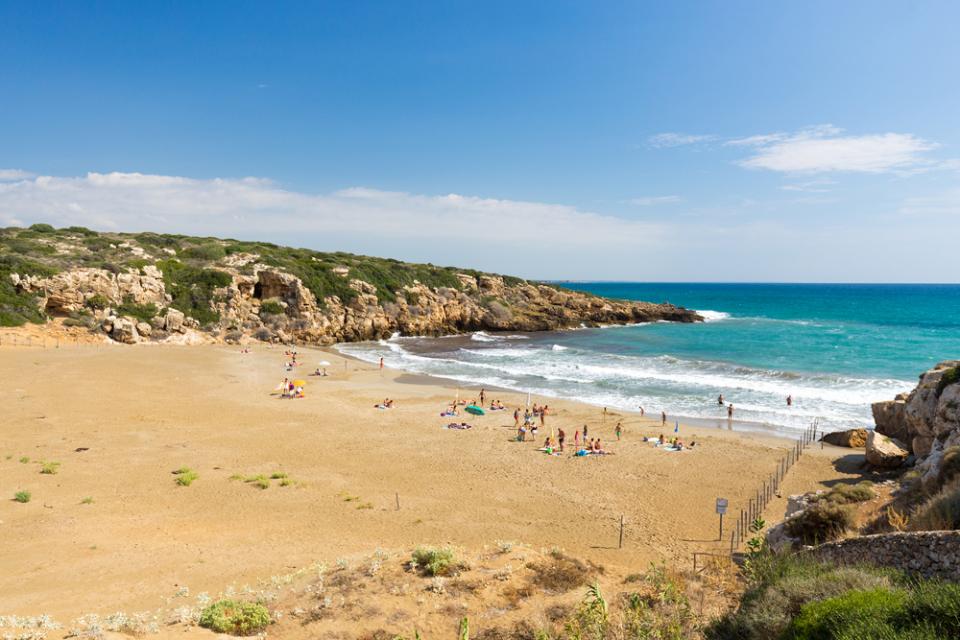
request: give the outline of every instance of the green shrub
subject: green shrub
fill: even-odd
[[[181,468],[173,472],[175,476],[175,483],[179,486],[189,486],[199,477],[198,473],[187,467],[181,467]]]
[[[413,561],[423,574],[429,576],[442,576],[449,575],[456,571],[457,567],[453,550],[448,548],[417,547],[412,554]]]
[[[25,464],[30,462],[30,458],[27,456],[23,456],[19,458],[19,462]]]
[[[94,501],[93,497],[87,496],[88,497],[84,497],[81,501],[80,504],[85,505],[93,504],[95,502]]]
[[[947,386],[960,382],[960,367],[954,367],[944,371],[938,384],[936,391],[936,396],[939,397]]]
[[[26,503],[30,502],[32,495],[30,491],[23,490],[17,491],[14,495],[14,501],[21,503]]]
[[[894,573],[870,567],[846,567],[819,563],[813,560],[792,555],[779,555],[765,554],[762,562],[756,561],[752,581],[741,599],[740,606],[734,611],[715,621],[705,629],[705,637],[712,640],[764,640],[779,638],[805,604],[841,595],[849,591],[892,587]]]
[[[222,259],[226,254],[224,247],[219,244],[211,243],[212,244],[196,245],[187,248],[180,252],[180,256],[184,258],[201,261],[210,262],[216,261]]]
[[[219,321],[219,315],[212,307],[214,289],[227,286],[233,281],[228,273],[215,269],[200,268],[184,264],[176,259],[157,262],[157,267],[162,271],[167,291],[172,297],[171,306],[203,324],[213,323]]]
[[[880,588],[867,590],[854,590],[830,599],[804,604],[799,615],[794,619],[784,635],[787,640],[816,640],[822,638],[835,638],[849,640],[878,638],[893,640],[923,638],[960,638],[960,585],[930,581],[921,581],[905,589]]]
[[[62,231],[70,233],[76,234],[87,237],[96,236],[98,235],[96,231],[91,230],[88,228],[81,226],[70,226],[62,229]]]
[[[110,300],[105,296],[99,293],[97,293],[86,299],[85,304],[89,308],[97,310],[102,310],[108,308],[111,304]]]
[[[270,488],[270,480],[266,475],[262,474],[245,477],[244,482],[248,483],[263,490]]]
[[[263,314],[280,315],[285,313],[285,309],[278,300],[272,299],[261,301],[260,309],[260,313]]]
[[[799,539],[805,544],[817,544],[836,539],[845,532],[853,525],[854,519],[853,507],[828,500],[821,500],[811,506],[797,515],[786,521],[785,526],[786,532],[791,536]]]
[[[135,303],[132,298],[128,296],[117,308],[117,314],[121,316],[130,316],[144,322],[149,322],[149,320],[156,316],[159,311],[154,303],[139,304]]]
[[[37,223],[30,226],[29,229],[35,232],[44,234],[51,233],[55,232],[55,228],[51,225],[44,223]]]
[[[269,612],[263,604],[229,600],[220,600],[209,605],[202,611],[199,621],[200,626],[211,630],[217,633],[226,633],[234,635],[250,635],[263,630],[270,624],[270,617]]]

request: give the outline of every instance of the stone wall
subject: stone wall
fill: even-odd
[[[929,532],[894,533],[863,536],[817,546],[808,552],[820,560],[841,564],[867,564],[898,569],[911,574],[918,574],[928,578],[936,577],[960,582],[960,531],[931,531]]]

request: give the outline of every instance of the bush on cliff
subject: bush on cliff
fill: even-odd
[[[829,500],[821,500],[785,522],[785,529],[790,536],[798,538],[805,544],[817,544],[836,539],[850,528],[854,521],[854,512],[852,506]]]
[[[228,273],[215,269],[202,268],[184,264],[177,260],[171,259],[156,263],[157,267],[162,271],[166,288],[172,299],[171,306],[203,324],[219,321],[219,314],[211,308],[214,289],[230,285],[233,279]]]
[[[910,529],[917,531],[930,530],[949,530],[960,529],[960,477],[947,484],[925,502],[916,508],[910,520]]]
[[[839,484],[835,486],[826,493],[817,497],[817,502],[828,501],[837,504],[848,504],[864,502],[875,497],[876,494],[872,488],[872,483],[868,481],[862,481],[856,484]]]

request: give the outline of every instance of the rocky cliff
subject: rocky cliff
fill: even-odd
[[[610,300],[541,283],[491,274],[340,254],[323,254],[254,243],[148,234],[103,236],[90,231],[18,230],[13,239],[33,243],[36,261],[6,259],[5,283],[21,317],[61,318],[102,332],[123,343],[164,339],[173,333],[196,329],[226,341],[238,341],[247,336],[261,340],[320,344],[377,339],[393,335],[438,335],[479,330],[496,331],[536,331],[660,320],[691,322],[702,320],[695,312],[671,305]],[[87,267],[101,251],[112,262]]]
[[[894,400],[874,403],[872,407],[877,432],[903,443],[919,460],[917,467],[923,477],[932,480],[938,477],[940,463],[946,450],[960,444],[960,359],[940,363],[920,376],[920,381],[913,391],[898,395]]]

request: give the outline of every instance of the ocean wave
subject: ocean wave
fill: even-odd
[[[726,312],[710,310],[696,310],[696,312],[703,317],[705,322],[714,322],[728,319],[732,316]]]
[[[585,351],[548,343],[531,343],[518,349],[480,338],[477,347],[429,352],[430,338],[417,345],[416,354],[403,347],[403,339],[337,346],[341,352],[375,364],[382,355],[391,367],[450,378],[465,384],[493,386],[550,397],[569,398],[622,410],[636,410],[641,403],[650,412],[665,410],[671,415],[715,419],[725,418],[725,411],[715,401],[718,392],[735,405],[737,419],[766,423],[787,429],[800,429],[819,416],[835,429],[871,424],[870,403],[891,397],[910,386],[909,382],[891,379],[865,378],[826,374],[809,374],[750,367],[718,361],[680,358],[674,355],[642,356]],[[785,406],[786,395],[793,395],[793,407]]]
[[[493,336],[483,331],[478,331],[471,334],[470,339],[474,341],[481,342],[494,342],[499,340],[503,338]]]

